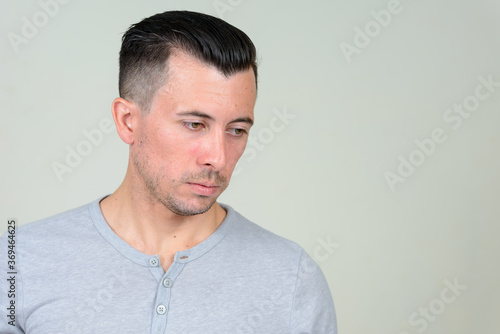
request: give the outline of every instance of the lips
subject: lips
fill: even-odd
[[[203,196],[211,196],[215,194],[220,187],[220,186],[214,183],[208,182],[199,182],[195,183],[187,183],[195,194]]]
[[[188,183],[194,185],[198,185],[209,188],[216,188],[220,187],[215,183],[203,182],[195,182],[191,183]]]

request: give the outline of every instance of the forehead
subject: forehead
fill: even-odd
[[[152,110],[159,108],[165,109],[167,103],[169,110],[174,110],[194,108],[204,112],[218,113],[239,111],[243,113],[253,112],[256,96],[256,89],[255,76],[252,69],[234,74],[228,77],[212,66],[206,64],[183,52],[176,52],[169,59],[167,65],[166,82],[158,91],[153,100]]]

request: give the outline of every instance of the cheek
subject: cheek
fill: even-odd
[[[195,157],[199,154],[200,151],[204,149],[201,142],[197,141],[193,141],[191,142],[187,140],[185,142],[179,145],[179,147],[183,152],[182,154],[186,156]]]
[[[190,154],[196,150],[196,146],[195,148],[190,141],[183,137],[181,133],[176,133],[175,129],[173,125],[162,127],[158,126],[155,130],[154,135],[151,135],[151,139],[150,144],[156,148],[157,154],[162,156],[167,159],[173,162],[177,161],[183,158],[188,154]]]

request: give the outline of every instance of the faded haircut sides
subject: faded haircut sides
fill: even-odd
[[[167,62],[170,56],[178,51],[185,52],[203,63],[213,66],[227,77],[237,73],[252,69],[257,83],[257,74],[256,51],[254,44],[244,32],[220,19],[206,14],[188,11],[166,11],[152,16],[132,25],[123,35],[120,53],[119,88],[120,97],[135,103],[140,107],[143,113],[147,113],[151,106],[151,101],[157,90],[165,84],[167,77]]]

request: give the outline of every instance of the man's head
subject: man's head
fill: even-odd
[[[144,111],[148,113],[153,95],[168,79],[168,61],[171,55],[177,52],[184,52],[206,64],[213,66],[226,76],[250,69],[253,69],[257,83],[256,50],[250,38],[242,31],[222,20],[202,13],[183,11],[168,11],[147,18],[136,24],[132,25],[122,38],[122,45],[120,55],[119,92],[121,97],[127,100],[135,102]]]
[[[134,196],[163,206],[178,215],[196,215],[208,211],[228,185],[234,167],[244,151],[250,129],[253,123],[253,112],[256,96],[256,76],[255,49],[251,41],[243,32],[220,20],[203,14],[187,12],[168,12],[153,16],[135,25],[125,34],[120,59],[120,97],[113,102],[113,114],[119,135],[125,143],[130,144],[130,159],[126,179]]]

